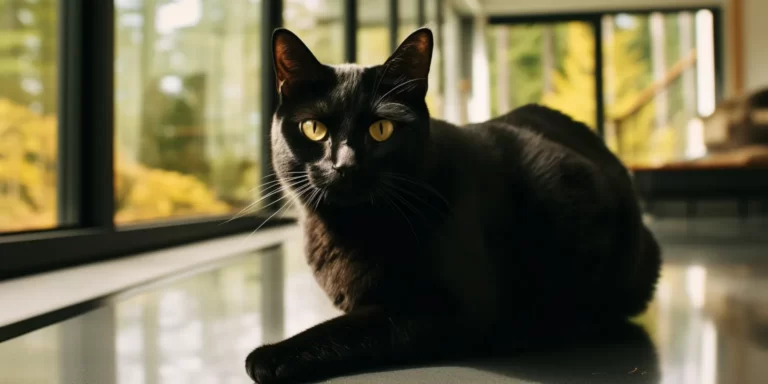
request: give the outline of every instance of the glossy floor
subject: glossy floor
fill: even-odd
[[[243,358],[254,346],[286,337],[337,314],[313,280],[302,259],[299,239],[277,248],[244,255],[227,266],[171,282],[103,308],[0,344],[0,384],[249,384],[243,370]],[[576,347],[557,352],[541,352],[509,359],[374,373],[332,380],[336,382],[530,383],[607,383],[638,382],[680,384],[755,384],[768,382],[768,264],[759,256],[768,254],[761,247],[667,246],[667,262],[654,304],[637,322],[642,325],[607,343]]]

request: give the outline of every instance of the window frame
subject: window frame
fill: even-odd
[[[203,240],[256,230],[278,208],[275,203],[272,208],[228,222],[231,216],[210,216],[161,220],[116,227],[114,220],[114,116],[115,8],[113,1],[58,0],[58,101],[57,227],[51,229],[0,233],[0,281],[32,274]],[[282,1],[262,1],[261,47],[262,68],[272,68],[271,49],[272,32],[282,25]],[[272,70],[264,70],[261,77],[262,111],[273,111],[277,103],[274,74]],[[272,174],[269,135],[272,113],[262,113],[261,148],[262,174]],[[281,225],[295,220],[271,218],[263,227]],[[273,195],[270,203],[280,197]]]
[[[722,27],[722,7],[709,5],[678,7],[650,8],[625,8],[596,11],[547,14],[533,13],[529,14],[495,15],[488,18],[488,25],[515,25],[539,23],[543,24],[548,23],[568,22],[572,21],[589,23],[595,32],[595,42],[594,53],[595,73],[596,131],[600,137],[604,137],[605,122],[604,77],[604,58],[602,17],[624,13],[647,15],[658,12],[664,14],[705,10],[712,12],[713,18],[715,77],[715,101],[721,101],[724,90]]]
[[[265,220],[282,207],[274,203],[281,197],[276,193],[266,199],[267,209],[230,221],[231,215],[168,219],[116,226],[114,219],[115,81],[115,1],[100,1],[94,4],[86,0],[57,0],[58,22],[58,102],[57,224],[55,228],[15,232],[0,232],[0,281],[174,246],[252,231],[261,226],[267,227],[294,223],[294,219],[271,218],[265,225]],[[262,182],[274,181],[269,136],[272,114],[278,102],[275,74],[272,70],[272,32],[283,25],[283,0],[261,1],[261,61],[263,70],[261,76],[261,175],[268,175]],[[358,0],[343,0],[344,58],[353,63],[357,57]],[[390,14],[386,16],[392,42],[397,45],[397,0],[387,0]],[[417,0],[419,4],[419,20],[423,20],[424,0]],[[444,0],[436,0],[440,11]],[[438,19],[438,33],[443,23]]]

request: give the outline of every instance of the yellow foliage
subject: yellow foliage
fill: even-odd
[[[554,90],[542,96],[542,103],[562,111],[594,128],[596,112],[594,78],[595,74],[594,51],[594,35],[591,26],[578,22],[567,23],[567,54],[564,60],[562,72],[555,70],[553,77]],[[606,70],[604,74],[606,83],[606,95],[610,95],[606,105],[606,121],[610,121],[617,116],[623,116],[636,101],[644,86],[640,81],[648,70],[647,60],[633,42],[637,39],[637,30],[616,30],[611,41],[605,45]],[[613,137],[608,137],[608,144],[626,164],[639,164],[658,163],[672,158],[679,139],[673,129],[654,129],[654,103],[649,103],[619,126],[620,136],[620,143]]]
[[[591,27],[587,24],[579,22],[572,22],[567,24],[567,46],[570,53],[565,57],[563,72],[555,71],[553,75],[554,90],[542,96],[541,103],[561,111],[571,116],[576,120],[583,122],[593,129],[596,125],[595,118],[596,114],[594,76],[595,72],[594,53],[594,35]]]
[[[6,232],[33,229],[56,227],[56,214],[57,122],[54,116],[41,116],[25,107],[0,98],[0,231]],[[193,176],[172,171],[149,168],[118,155],[116,159],[115,180],[115,191],[117,210],[115,220],[120,223],[181,216],[211,214],[221,214],[231,211],[231,207],[220,200],[208,186]]]
[[[42,117],[28,109],[4,99],[0,99],[0,230],[5,231],[31,228],[50,227],[55,224],[56,200],[55,188],[56,182],[57,123],[55,118],[50,116]]]
[[[440,106],[439,95],[434,94],[432,93],[428,93],[425,99],[425,101],[431,117],[436,118],[441,118],[441,110]]]
[[[116,222],[122,223],[181,216],[212,214],[222,214],[232,210],[228,205],[218,200],[214,193],[194,176],[182,174],[178,172],[147,168],[142,165],[119,159],[116,164],[116,196],[122,197],[122,201],[118,201],[118,211],[115,217]]]

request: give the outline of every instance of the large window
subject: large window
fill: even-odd
[[[713,113],[716,104],[715,15],[710,9],[688,11],[629,13],[598,13],[591,15],[573,15],[574,19],[555,22],[542,18],[501,18],[495,21],[488,34],[491,83],[492,115],[499,115],[526,103],[541,103],[563,111],[603,133],[607,144],[630,167],[656,166],[706,155],[702,119]],[[602,41],[595,41],[598,28]]]
[[[592,26],[588,23],[573,21],[571,22],[530,24],[526,25],[500,25],[489,28],[490,83],[492,106],[492,115],[496,116],[506,113],[512,109],[530,103],[540,103],[563,111],[592,127],[596,127],[595,68],[594,56],[595,36]]]
[[[230,213],[241,209],[259,197],[260,159],[261,102],[260,81],[262,77],[261,58],[260,3],[248,0],[143,0],[145,1],[116,1],[116,87],[115,91],[116,121],[116,207],[115,218],[118,223],[186,216]]]
[[[343,12],[343,0],[286,0],[284,4],[284,25],[298,35],[312,51],[319,60],[326,64],[336,64],[344,62],[343,26],[341,17]]]
[[[57,225],[56,211],[57,187],[57,54],[58,2],[54,0],[42,1],[24,1],[0,0],[0,232],[10,232],[23,230],[49,228]]]
[[[703,10],[696,12],[606,15],[602,18],[604,62],[606,130],[607,143],[628,163],[635,165],[650,165],[704,155],[703,135],[698,117],[710,115],[714,110],[715,98],[714,32],[712,11]]]
[[[107,0],[103,1],[0,0],[0,260],[0,280],[7,278],[253,230],[285,222],[286,217],[271,214],[285,202],[277,195],[269,160],[269,132],[276,96],[269,43],[272,31],[281,25],[293,29],[324,63],[338,63],[349,60],[347,48],[354,42],[360,64],[381,64],[391,53],[391,2],[366,0],[350,8],[345,0]],[[347,30],[344,21],[357,16],[356,30]],[[357,8],[357,15],[345,13]]]

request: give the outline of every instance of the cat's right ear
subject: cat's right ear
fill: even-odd
[[[276,74],[276,82],[278,93],[282,96],[290,95],[292,90],[292,86],[303,81],[311,81],[317,78],[321,75],[323,66],[316,58],[305,44],[292,32],[283,28],[279,28],[274,31],[272,40],[273,58],[274,69]]]
[[[403,74],[411,78],[426,78],[429,72],[434,42],[433,34],[429,28],[420,28],[409,35],[400,45],[385,63],[384,66],[390,66],[394,73]]]
[[[401,77],[413,82],[413,87],[421,93],[426,95],[427,87],[427,80],[430,69],[434,40],[431,30],[427,28],[420,28],[409,35],[400,45],[384,64],[382,76],[386,79],[398,81]]]

